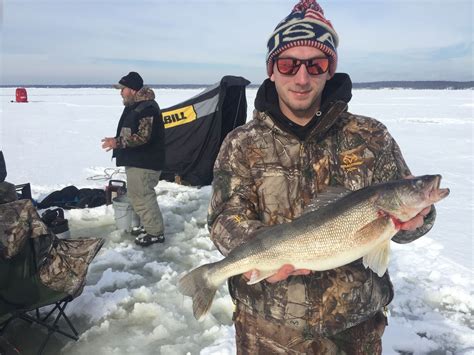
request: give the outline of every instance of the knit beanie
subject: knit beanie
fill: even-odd
[[[136,91],[139,91],[143,86],[143,80],[141,76],[136,72],[129,72],[128,74],[120,79],[118,87],[122,86],[127,87]]]
[[[331,76],[335,73],[337,65],[337,56],[338,36],[333,27],[330,21],[325,18],[323,10],[319,4],[314,0],[301,0],[295,6],[290,14],[279,23],[270,37],[267,44],[268,52],[266,61],[267,65],[267,72],[270,77],[273,72],[273,59],[287,49],[298,46],[308,46],[317,48],[326,54],[330,59],[330,63],[329,72]]]

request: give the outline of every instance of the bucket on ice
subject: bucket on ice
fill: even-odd
[[[133,209],[129,199],[126,195],[121,195],[112,199],[112,203],[114,211],[114,216],[117,229],[122,230],[129,232],[134,227],[139,226],[140,222],[139,217]]]

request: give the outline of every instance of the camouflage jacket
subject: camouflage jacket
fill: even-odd
[[[34,260],[25,260],[25,263],[35,263],[31,269],[37,271],[44,286],[54,290],[66,293],[72,296],[76,296],[80,294],[85,283],[86,276],[89,265],[105,241],[99,238],[81,239],[58,239],[42,221],[36,209],[30,200],[23,199],[0,204],[0,259],[10,259],[14,257],[25,247],[33,247],[35,256]]]
[[[356,190],[371,184],[401,178],[410,174],[399,148],[382,123],[370,118],[347,113],[347,102],[335,101],[330,105],[306,139],[302,141],[279,127],[267,112],[254,111],[253,120],[231,132],[224,141],[215,164],[212,196],[209,208],[208,221],[212,240],[224,256],[234,248],[252,238],[255,231],[266,226],[288,222],[300,216],[307,205],[328,185],[341,185],[351,190]],[[248,307],[249,311],[278,323],[296,328],[306,335],[317,334],[334,334],[366,320],[391,301],[394,292],[387,272],[381,279],[358,260],[348,265],[322,272],[313,272],[307,276],[291,276],[286,280],[273,284],[264,281],[254,285],[248,285],[242,276],[233,277],[229,282],[232,297]],[[399,232],[392,240],[403,243],[410,242],[427,232],[433,224],[435,208],[426,218],[424,226],[413,232]]]

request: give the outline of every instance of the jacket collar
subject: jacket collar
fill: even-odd
[[[137,106],[140,102],[153,100],[155,99],[155,95],[154,90],[147,86],[143,86],[135,95],[133,99],[133,102],[131,102],[125,107],[132,108],[133,108]]]
[[[278,95],[274,83],[269,79],[265,80],[258,90],[255,102],[255,107],[257,111],[255,118],[264,120],[272,129],[277,128],[296,137],[301,141],[316,137],[319,139],[330,129],[342,112],[347,111],[348,103],[352,96],[351,90],[352,84],[349,75],[342,73],[337,73],[332,79],[327,82],[323,93],[321,110],[322,116],[315,116],[309,124],[305,126],[296,125],[281,112],[278,101]]]

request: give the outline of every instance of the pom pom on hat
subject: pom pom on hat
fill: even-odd
[[[266,61],[267,65],[267,72],[270,77],[273,72],[273,59],[286,50],[298,46],[308,46],[318,48],[330,58],[330,64],[329,71],[331,76],[335,73],[337,65],[337,56],[338,36],[333,27],[330,21],[325,18],[323,10],[319,4],[314,0],[300,0],[294,7],[291,13],[279,23],[270,37],[267,44],[268,53]]]

